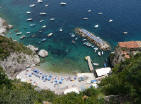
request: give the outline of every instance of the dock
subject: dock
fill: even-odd
[[[93,43],[98,46],[101,50],[110,50],[110,46],[107,42],[103,40],[99,37],[95,36],[94,34],[90,32],[85,29],[81,28],[77,28],[76,27],[75,32],[81,36],[86,38],[92,43]]]
[[[94,70],[91,60],[90,56],[86,56],[85,58],[88,62],[88,65],[91,72],[95,71]]]

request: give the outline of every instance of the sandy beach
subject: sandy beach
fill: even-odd
[[[28,68],[20,73],[18,74],[16,78],[21,80],[23,82],[31,83],[31,84],[36,86],[40,88],[41,89],[49,90],[53,91],[57,94],[63,94],[70,89],[70,90],[74,89],[78,91],[79,92],[91,87],[91,86],[95,86],[96,88],[96,81],[92,73],[86,73],[70,74],[65,74],[50,72],[44,72],[42,71],[41,73],[41,70],[36,68],[37,67],[32,67],[34,68]]]

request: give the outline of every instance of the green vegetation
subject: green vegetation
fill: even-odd
[[[0,60],[2,60],[8,56],[9,56],[11,52],[20,52],[18,53],[22,52],[26,54],[31,55],[32,53],[32,51],[23,45],[17,42],[11,41],[13,40],[2,36],[0,36]]]
[[[141,102],[141,54],[137,54],[137,55],[117,65],[113,68],[113,74],[106,78],[101,81],[100,85],[102,88],[103,92],[107,95],[112,95],[110,94],[119,95],[125,97],[129,100],[129,102],[135,103],[137,104]]]

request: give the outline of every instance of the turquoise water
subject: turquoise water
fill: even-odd
[[[102,67],[105,61],[109,54],[109,52],[104,52],[104,55],[100,57],[95,53],[93,49],[83,45],[82,38],[77,35],[78,39],[74,45],[72,42],[75,39],[70,36],[70,33],[74,33],[74,28],[79,27],[85,28],[110,43],[113,48],[119,41],[141,40],[141,19],[140,21],[141,15],[141,1],[137,0],[91,0],[63,0],[68,4],[65,6],[60,6],[59,4],[62,0],[46,0],[42,3],[37,3],[36,0],[0,0],[0,6],[3,8],[0,8],[0,16],[4,17],[9,23],[14,25],[14,29],[9,32],[8,37],[12,37],[15,41],[15,39],[25,44],[25,45],[32,44],[42,49],[46,49],[49,53],[48,57],[42,60],[41,67],[45,70],[61,72],[61,71],[66,72],[87,72],[89,71],[87,63],[84,59],[88,55],[92,57],[93,62],[101,63],[99,67]],[[20,41],[20,36],[15,36],[16,30],[21,31],[28,37]],[[45,11],[48,15],[42,16],[38,13]],[[47,34],[51,32],[53,33],[53,37],[47,37]],[[34,3],[37,5],[31,9],[29,5]],[[99,24],[99,28],[94,30],[94,25]],[[31,22],[27,22],[26,19],[31,18],[34,20]],[[125,31],[129,31],[126,36],[121,33]],[[63,32],[59,32],[59,27],[63,27]],[[36,27],[30,27],[29,24],[36,24]],[[55,21],[48,20],[54,16]],[[82,17],[88,17],[88,20],[83,20]],[[98,12],[103,12],[102,16],[97,14]],[[109,19],[113,19],[113,22],[111,23],[108,22]],[[44,42],[40,42],[44,38],[48,39]],[[26,14],[26,11],[31,11],[31,14]],[[45,24],[47,27],[43,29],[41,27]],[[92,9],[92,12],[88,13],[88,9]],[[39,21],[43,19],[45,21],[41,23]],[[45,4],[48,4],[49,6],[45,8]],[[31,34],[26,34],[26,32],[31,32]]]

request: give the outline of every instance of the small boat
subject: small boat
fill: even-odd
[[[24,35],[19,38],[22,39],[23,39],[27,36]]]
[[[98,56],[101,56],[101,52],[98,52]]]
[[[28,11],[25,13],[29,14],[32,12]]]
[[[96,50],[95,51],[95,52],[99,49],[96,47],[92,49]]]
[[[46,38],[44,38],[40,41],[42,42],[46,41]]]
[[[48,4],[45,4],[45,7],[48,7]]]
[[[20,32],[16,33],[16,35],[21,35],[22,33],[23,32]]]
[[[84,41],[86,41],[86,39],[81,40]]]
[[[99,66],[99,63],[93,63],[94,66]]]
[[[25,33],[30,34],[32,32],[27,32]]]
[[[29,7],[35,7],[37,5],[33,4],[30,4]]]
[[[31,24],[28,26],[32,27],[36,25],[37,24]]]
[[[42,28],[46,28],[46,25],[43,25]]]
[[[32,21],[32,18],[28,18],[27,21]]]
[[[93,10],[89,9],[88,12],[91,12]]]
[[[100,12],[99,11],[98,15],[102,15],[104,13]]]
[[[108,22],[113,22],[112,18],[111,20],[110,18]]]
[[[99,26],[97,23],[94,27],[94,28],[98,28]]]
[[[60,2],[60,5],[66,5],[68,3],[62,2]]]
[[[104,53],[102,50],[101,54],[103,55]]]
[[[43,22],[45,20],[41,20],[38,22]]]
[[[89,20],[88,19],[87,17],[85,17],[81,19],[85,20]]]
[[[75,40],[78,40],[78,37],[75,37]]]
[[[44,1],[42,0],[37,0],[37,2],[42,3]]]
[[[123,32],[124,35],[128,34],[128,32]]]
[[[73,33],[71,33],[71,37],[75,37],[75,34]]]
[[[56,19],[54,18],[50,18],[50,21],[54,21]]]
[[[46,15],[48,13],[42,12],[40,12],[40,15]]]
[[[64,30],[61,28],[58,30],[61,32]]]
[[[53,35],[53,33],[49,33],[48,36],[49,37]]]

